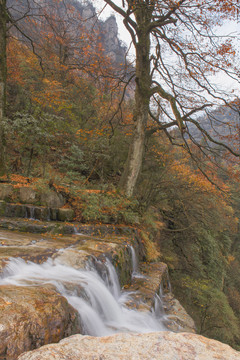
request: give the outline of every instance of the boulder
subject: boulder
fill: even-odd
[[[54,191],[49,191],[45,193],[42,193],[41,196],[41,200],[40,198],[41,205],[54,208],[58,208],[62,207],[65,203],[65,201],[62,195],[57,193]]]
[[[6,199],[12,194],[13,190],[13,185],[9,184],[0,184],[0,199],[2,200]]]
[[[67,336],[80,332],[78,321],[78,316],[77,311],[70,306],[65,298],[60,295],[50,287],[22,287],[10,285],[2,285],[0,288],[0,359],[9,360],[16,360],[18,355],[25,351],[34,349],[46,344],[58,341]]]
[[[48,345],[36,350],[20,355],[18,360],[95,360],[126,360],[200,360],[240,360],[240,353],[236,351],[229,346],[214,340],[208,339],[199,335],[188,333],[176,333],[168,332],[160,332],[145,334],[133,334],[127,333],[98,338],[94,337],[79,335],[72,336],[63,340],[58,344],[54,344]]]
[[[62,208],[58,210],[58,220],[61,221],[73,221],[74,217],[74,210],[66,208]]]
[[[30,187],[21,187],[19,190],[19,196],[20,202],[30,204],[34,204],[37,200],[37,194],[35,190]]]

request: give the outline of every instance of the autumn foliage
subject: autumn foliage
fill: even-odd
[[[202,90],[198,93],[184,85],[199,81],[202,74],[206,85],[207,76],[214,75],[217,66],[229,71],[236,67],[236,54],[232,41],[226,39],[208,43],[208,50],[188,36],[181,42],[179,29],[173,24],[162,36],[170,46],[172,52],[179,60],[179,69],[159,57],[159,52],[152,56],[154,70],[166,80],[168,94],[160,90],[155,97],[156,107],[152,107],[145,124],[144,159],[133,197],[128,199],[119,191],[118,186],[128,156],[128,152],[136,127],[136,112],[133,95],[137,82],[131,82],[131,77],[126,71],[128,64],[119,69],[106,54],[98,27],[89,27],[70,2],[64,10],[62,1],[44,1],[40,16],[29,16],[23,23],[24,30],[31,35],[33,44],[16,31],[10,32],[7,49],[8,78],[7,83],[7,116],[4,122],[8,169],[8,174],[0,180],[11,182],[15,188],[24,186],[39,187],[47,191],[50,187],[63,195],[68,200],[66,206],[75,209],[75,221],[87,223],[123,224],[141,229],[143,240],[148,248],[148,260],[155,261],[161,257],[169,266],[174,290],[195,319],[200,333],[229,343],[234,346],[240,346],[238,331],[239,311],[239,244],[239,180],[240,168],[233,155],[217,147],[211,148],[205,135],[198,144],[186,136],[187,127],[183,128],[174,119],[174,110],[179,107],[183,121],[195,111],[196,107],[204,108],[206,99],[202,98]],[[152,2],[161,9],[163,3],[172,10],[185,8],[190,20],[197,19],[196,33],[200,29],[205,33],[210,26],[205,14],[210,14],[213,26],[227,18],[235,18],[239,11],[235,1],[197,1],[182,1]],[[228,126],[231,130],[229,134],[220,136],[220,140],[232,145],[239,152],[239,128],[230,120]],[[228,104],[227,99],[224,106],[239,108],[239,98]],[[127,1],[133,7],[146,2]],[[170,75],[176,75],[177,81],[175,86]],[[126,87],[129,81],[133,88],[127,92]],[[154,35],[157,44],[159,32]],[[156,51],[162,46],[159,41]],[[169,95],[174,93],[176,99]],[[231,280],[231,273],[235,274]]]

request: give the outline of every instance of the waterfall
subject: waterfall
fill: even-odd
[[[133,246],[129,246],[131,252],[132,268],[132,272],[133,276],[138,273],[138,261],[137,256],[135,250]]]
[[[106,258],[105,267],[106,269],[107,270],[102,272],[102,277],[105,283],[109,290],[113,295],[115,299],[119,299],[121,295],[121,290],[119,280],[116,271],[114,267],[108,258]]]
[[[136,254],[135,250],[133,246],[129,246],[131,253],[132,269],[132,278],[144,278],[144,275],[139,272],[139,269],[138,258]]]
[[[88,270],[76,269],[59,263],[50,259],[41,264],[30,263],[18,258],[10,260],[0,277],[0,285],[7,284],[22,286],[53,284],[57,289],[79,313],[84,333],[93,336],[101,336],[108,335],[119,332],[133,332],[140,333],[166,330],[161,319],[161,315],[157,306],[150,312],[141,312],[136,310],[128,309],[124,304],[127,297],[125,293],[121,292],[116,272],[110,261],[107,258],[104,265],[105,269],[105,274],[99,274],[94,266],[90,265]]]

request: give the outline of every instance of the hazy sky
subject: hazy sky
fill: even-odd
[[[121,40],[125,42],[128,47],[131,42],[131,38],[128,32],[125,28],[122,21],[122,17],[112,10],[110,6],[106,6],[103,12],[101,13],[100,18],[104,20],[111,15],[114,14],[117,20],[118,25],[119,37]],[[240,22],[227,21],[224,25],[218,28],[218,35],[230,35],[235,37],[235,42],[239,50],[239,54],[238,58],[240,59]],[[233,91],[233,89],[235,93],[240,95],[240,85],[238,81],[233,81],[226,76],[221,75],[221,78],[216,76],[215,84],[218,83],[224,86],[225,90],[229,91]],[[104,0],[92,0],[92,2],[97,11],[101,11],[105,4]],[[113,0],[117,5],[121,6],[123,0]],[[131,58],[134,54],[134,48],[130,52]]]

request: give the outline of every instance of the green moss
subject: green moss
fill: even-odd
[[[6,202],[2,200],[0,200],[0,216],[4,216],[5,215],[6,207]]]

